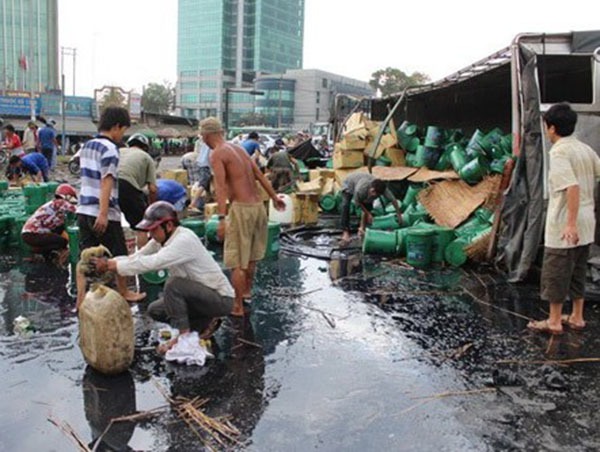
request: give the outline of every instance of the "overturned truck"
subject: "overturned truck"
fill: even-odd
[[[370,106],[372,119],[382,121],[393,119],[396,125],[406,121],[420,125],[432,125],[452,129],[460,128],[468,135],[477,128],[490,129],[497,127],[512,132],[513,155],[518,157],[502,202],[497,213],[501,221],[494,240],[497,244],[494,258],[506,269],[510,280],[516,282],[524,280],[534,266],[542,244],[547,196],[547,161],[550,144],[543,132],[542,115],[552,104],[565,101],[570,103],[579,116],[575,135],[600,153],[600,31],[553,34],[523,34],[516,36],[511,45],[443,79],[427,85],[407,88],[404,92],[384,98],[373,99]]]

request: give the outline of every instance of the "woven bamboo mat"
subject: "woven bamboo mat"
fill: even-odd
[[[494,175],[486,178],[476,186],[471,186],[461,180],[442,181],[423,190],[418,194],[418,199],[423,205],[438,225],[455,228],[467,219],[480,206],[492,203],[499,188],[501,177]]]
[[[372,173],[376,178],[387,181],[396,181],[403,180],[407,178],[418,171],[418,168],[408,167],[394,167],[374,166],[372,169]]]
[[[421,182],[425,182],[433,180],[446,179],[446,180],[459,179],[459,175],[453,170],[443,171],[439,171],[431,170],[426,167],[422,167],[415,173],[408,178],[409,181],[417,183]]]

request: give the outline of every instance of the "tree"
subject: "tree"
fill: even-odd
[[[410,75],[408,75],[400,69],[388,67],[387,68],[378,70],[371,75],[370,85],[384,96],[400,92],[408,86],[423,84],[430,82],[430,77],[426,74],[419,72],[414,72]]]
[[[104,93],[100,102],[100,109],[103,110],[109,106],[113,106],[126,107],[126,97],[121,89],[117,87],[106,87]]]
[[[142,107],[145,112],[163,114],[167,113],[175,106],[175,89],[169,81],[164,81],[163,84],[155,83],[151,83],[146,86],[143,93],[141,103],[142,101]]]

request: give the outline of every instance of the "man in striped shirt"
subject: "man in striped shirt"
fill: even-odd
[[[117,182],[118,178],[119,150],[118,144],[122,141],[125,132],[130,125],[129,111],[121,107],[107,107],[101,116],[98,128],[99,134],[83,146],[80,156],[81,170],[81,187],[77,211],[81,250],[103,244],[114,256],[127,255],[127,250],[123,230],[121,226],[121,211],[119,206]],[[121,295],[129,302],[137,302],[144,298],[146,294],[141,294],[128,290],[125,277],[117,276],[117,288]],[[83,274],[77,273],[77,310],[83,300],[85,293],[86,280]]]

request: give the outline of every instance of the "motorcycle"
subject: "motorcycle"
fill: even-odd
[[[75,175],[79,175],[81,167],[80,166],[80,154],[81,150],[79,148],[75,154],[70,157],[68,164],[68,168],[71,174]]]

